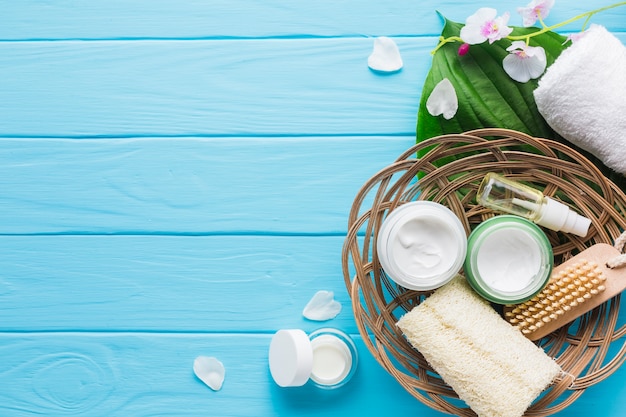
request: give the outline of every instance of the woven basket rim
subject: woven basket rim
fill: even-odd
[[[460,218],[468,234],[476,224],[495,214],[491,210],[478,206],[473,199],[478,182],[486,172],[501,172],[544,187],[544,194],[561,198],[591,220],[590,231],[585,238],[547,231],[558,264],[595,243],[613,243],[626,228],[626,194],[603,175],[597,167],[584,156],[565,144],[506,129],[479,129],[463,133],[438,136],[419,143],[409,148],[392,163],[372,176],[357,193],[348,217],[348,229],[342,252],[342,264],[344,280],[351,298],[356,324],[371,354],[412,396],[433,409],[461,416],[475,416],[474,412],[459,400],[456,394],[430,366],[420,353],[409,345],[394,324],[400,315],[416,305],[429,294],[400,288],[382,274],[375,247],[378,230],[386,214],[400,205],[418,199],[437,201],[447,206]],[[577,329],[566,326],[536,342],[550,356],[554,358],[565,371],[527,411],[527,415],[548,416],[562,410],[573,403],[587,388],[604,380],[617,370],[626,359],[626,342],[620,343],[619,339],[626,334],[626,324],[619,326],[618,321],[620,299],[619,295],[583,316]]]

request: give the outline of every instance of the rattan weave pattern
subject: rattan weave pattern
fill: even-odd
[[[416,350],[409,345],[395,325],[398,319],[429,295],[399,287],[382,273],[375,249],[378,230],[386,215],[396,207],[408,201],[424,199],[439,202],[450,208],[461,220],[467,233],[476,225],[496,213],[475,203],[475,192],[485,172],[498,172],[533,184],[547,195],[569,204],[591,220],[590,230],[585,238],[546,230],[558,264],[593,244],[602,242],[611,244],[626,228],[626,195],[582,155],[561,143],[503,129],[483,129],[461,134],[439,136],[422,142],[410,148],[395,161],[368,180],[357,194],[349,214],[348,229],[342,253],[342,263],[344,279],[352,300],[353,311],[358,328],[371,354],[406,390],[423,403],[439,411],[462,416],[475,416]],[[626,334],[626,324],[618,322],[620,297],[618,296],[588,313],[571,326],[566,326],[537,342],[544,350],[560,364],[566,374],[555,382],[527,411],[527,416],[545,416],[553,414],[569,406],[589,387],[611,375],[626,360],[626,341],[619,339]]]

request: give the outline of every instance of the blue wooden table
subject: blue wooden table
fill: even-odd
[[[363,182],[413,144],[420,92],[442,24],[434,10],[460,22],[482,5],[512,12],[511,24],[521,24],[514,1],[365,1],[361,0],[292,2],[284,0],[86,0],[28,1],[0,0],[0,416],[240,416],[441,415],[412,398],[370,356],[357,333],[341,271],[340,254],[352,200]],[[326,324],[354,335],[360,354],[359,370],[349,385],[331,393],[310,388],[282,389],[272,383],[266,355],[272,333],[284,327],[311,331]],[[622,369],[587,392],[561,416],[625,416],[626,369]],[[375,37],[385,35],[396,40],[405,63],[402,72],[384,76],[368,70],[367,61]],[[301,310],[317,290],[332,290],[344,309],[334,320],[321,324],[303,319]],[[217,357],[227,368],[222,390],[213,392],[194,376],[191,364],[200,355]],[[556,23],[605,2],[558,1],[549,19]],[[593,17],[626,42],[626,7]]]

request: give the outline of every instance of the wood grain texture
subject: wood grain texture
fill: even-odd
[[[351,384],[333,393],[312,388],[280,390],[268,376],[267,351],[271,334],[281,328],[335,327],[357,334],[341,272],[340,252],[352,198],[364,182],[414,143],[416,116],[422,86],[442,24],[435,11],[460,22],[482,5],[511,11],[514,25],[521,20],[514,12],[519,2],[409,1],[380,2],[355,0],[306,2],[237,0],[55,0],[0,1],[0,357],[0,416],[265,416],[440,415],[411,397],[373,359],[358,336],[359,370]],[[601,384],[590,389],[559,417],[624,416],[626,371],[622,368]],[[392,36],[399,46],[406,66],[400,73],[384,76],[366,68],[375,36]],[[332,290],[344,309],[335,320],[318,324],[301,318],[302,307],[320,289]],[[193,359],[200,355],[217,356],[227,367],[223,390],[214,393],[192,375]],[[558,1],[548,20],[558,22],[604,2]],[[626,7],[593,17],[626,42]]]
[[[372,48],[372,39],[333,39],[291,40],[279,39],[228,41],[123,41],[5,42],[0,44],[0,91],[0,136],[83,137],[191,136],[354,135],[414,134],[421,82],[429,64],[429,53],[435,42],[432,38],[404,38],[397,41],[405,57],[405,70],[393,77],[380,76],[367,69],[367,58]]]
[[[59,139],[0,139],[0,206],[8,221],[0,222],[0,234],[286,234],[345,235],[347,224],[346,216],[356,192],[369,177],[393,161],[415,142],[413,136],[386,136],[388,137],[199,138],[67,140]]]
[[[320,324],[302,318],[302,310],[313,295],[319,290],[333,291],[344,309],[333,321],[334,326],[356,333],[350,302],[343,282],[339,256],[343,242],[343,237],[243,236],[212,236],[206,237],[162,236],[12,236],[0,238],[0,331],[115,331],[270,332],[285,327],[300,327],[311,331]]]
[[[355,336],[359,356],[359,366],[353,380],[341,390],[332,392],[322,391],[309,385],[299,388],[281,389],[272,382],[267,363],[267,353],[271,335],[259,334],[223,334],[69,333],[33,333],[29,334],[0,334],[0,352],[4,360],[0,363],[0,377],[5,382],[0,393],[0,414],[4,416],[102,416],[123,417],[131,415],[137,417],[160,416],[240,416],[244,417],[279,416],[367,415],[416,415],[428,417],[444,416],[414,399],[368,355],[363,342]],[[623,384],[612,384],[610,378],[604,386],[611,385],[611,392],[607,393],[599,386],[591,387],[573,406],[558,414],[559,417],[602,416],[621,416],[625,388]],[[200,355],[215,356],[223,363],[227,372],[221,391],[213,392],[193,375],[192,366],[194,358]],[[611,377],[616,382],[626,377],[625,370],[621,369]]]
[[[208,136],[261,136],[414,135],[417,109],[423,81],[430,64],[430,52],[436,43],[435,38],[397,38],[405,63],[404,70],[393,76],[381,76],[370,71],[365,63],[373,45],[369,39],[204,41],[88,42],[0,42],[0,137],[51,137],[64,138]]]
[[[278,388],[270,378],[267,355],[271,335],[221,334],[198,334],[186,335],[130,333],[88,334],[61,334],[0,335],[0,352],[6,359],[0,365],[0,378],[12,381],[0,391],[0,414],[15,416],[40,415],[86,415],[147,417],[152,416],[287,416],[296,415],[317,416],[331,412],[345,414],[374,412],[384,414],[390,400],[405,415],[417,410],[427,416],[437,416],[435,412],[418,403],[407,393],[397,388],[397,383],[369,358],[363,354],[354,381],[341,393],[323,392],[311,386],[286,390]],[[201,355],[216,356],[226,367],[225,383],[220,391],[213,392],[194,376],[192,368],[194,358]],[[360,395],[363,390],[376,390],[386,401]],[[365,346],[357,338],[358,349],[364,353]]]
[[[480,3],[458,2],[451,0],[423,0],[418,3],[408,0],[385,2],[350,0],[341,1],[325,0],[295,4],[287,0],[266,0],[260,3],[254,0],[214,0],[207,2],[192,0],[139,0],[131,2],[120,0],[98,0],[21,1],[1,0],[0,39],[9,40],[108,39],[254,38],[279,37],[344,37],[438,35],[441,31],[441,21],[436,14],[437,10],[450,19],[461,22],[478,7],[493,7],[502,12],[511,11],[511,24],[521,25],[521,20],[515,9],[524,3],[511,0],[488,0]],[[599,2],[582,3],[575,0],[558,1],[549,18],[549,22],[559,22],[604,4]],[[623,23],[626,13],[622,10],[616,10],[598,17],[611,30],[623,30]],[[571,30],[578,30],[581,25],[570,25]]]

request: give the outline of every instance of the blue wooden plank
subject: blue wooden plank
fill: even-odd
[[[372,135],[411,135],[415,133],[416,116],[422,85],[431,61],[430,52],[436,44],[436,38],[397,38],[406,65],[401,72],[388,76],[377,75],[367,68],[367,58],[372,48],[372,39],[246,40],[239,41],[59,42],[0,42],[0,137],[75,137],[217,136]],[[626,33],[620,33],[621,39],[626,39]]]
[[[404,71],[390,76],[379,76],[367,68],[366,61],[372,47],[371,39],[358,39],[237,41],[236,53],[232,41],[70,42],[0,43],[0,136],[31,137],[225,136],[312,135],[412,135],[415,130],[417,106],[424,78],[430,63],[430,52],[436,43],[435,38],[398,38],[405,63]]]
[[[360,360],[357,372],[348,385],[333,392],[325,392],[310,386],[290,389],[279,388],[271,381],[267,361],[267,353],[271,334],[162,334],[124,333],[92,334],[88,333],[28,334],[0,334],[0,353],[3,359],[0,363],[0,415],[14,417],[38,415],[57,416],[79,415],[84,416],[198,416],[202,415],[242,417],[255,416],[388,415],[413,415],[436,417],[444,415],[423,405],[406,392],[368,353],[359,337],[355,337]],[[593,386],[569,408],[557,415],[561,417],[585,417],[592,415],[607,417],[622,417],[626,401],[623,382],[626,372],[622,368],[601,385]],[[192,370],[193,359],[199,355],[214,356],[224,363],[227,372],[223,387],[218,393],[211,391],[194,377]]]
[[[335,325],[352,332],[357,332],[341,269],[340,258],[343,237],[194,236],[190,237],[162,236],[3,236],[0,242],[0,331],[148,331],[235,332],[269,332],[285,326],[312,329],[319,323],[303,319],[302,310],[313,295],[320,290],[334,291],[336,300],[342,304],[342,311],[333,321]]]
[[[324,415],[330,413],[361,414],[368,415],[372,412],[384,414],[390,404],[404,415],[418,409],[426,416],[438,415],[413,399],[367,354],[362,343],[357,339],[360,358],[358,371],[351,383],[337,392],[322,392],[312,387],[284,389],[274,386],[266,360],[271,335],[220,334],[216,335],[126,334],[29,334],[21,335],[1,334],[0,351],[4,359],[0,365],[0,378],[3,388],[0,392],[0,414],[7,416],[48,415],[120,416],[263,416]],[[193,359],[199,355],[214,356],[224,363],[227,372],[223,387],[219,392],[213,392],[194,377],[192,369]]]
[[[437,20],[433,8],[421,10],[407,0],[386,4],[379,4],[354,0],[338,2],[327,0],[303,3],[296,6],[287,1],[271,0],[260,3],[252,0],[215,0],[210,2],[163,0],[155,0],[129,2],[121,0],[78,2],[64,0],[51,3],[0,1],[0,8],[4,10],[0,32],[0,39],[56,39],[79,38],[84,39],[137,38],[180,38],[285,37],[297,35],[324,36],[365,36],[369,34],[412,33],[418,28],[423,28],[419,21],[428,13],[432,15],[430,19]],[[411,9],[415,13],[405,13]]]
[[[430,61],[429,53],[437,41],[431,38],[402,38],[397,40],[405,60],[405,70],[392,76],[380,76],[369,70],[366,63],[374,42],[370,39],[340,39],[197,41],[0,42],[0,136],[84,137],[173,136],[227,136],[238,135],[251,136],[319,134],[330,135],[414,134],[421,85]]]
[[[435,35],[441,32],[441,22],[435,13],[436,9],[449,18],[461,22],[478,7],[493,7],[502,12],[511,11],[511,24],[521,25],[521,19],[515,10],[526,2],[511,0],[487,0],[479,4],[473,3],[460,4],[454,1],[425,0],[418,3],[407,0],[382,2],[351,0],[338,2],[327,0],[295,4],[285,0],[268,0],[261,2],[250,0],[214,0],[207,2],[188,0],[145,0],[129,2],[122,0],[98,0],[86,1],[58,0],[53,2],[1,0],[0,5],[0,40],[100,39],[191,38],[301,37],[392,36]],[[557,3],[548,19],[549,24],[559,22],[609,2],[590,1],[582,3],[575,0],[562,0]],[[622,29],[626,13],[622,8],[593,17],[595,22],[606,25],[610,29]]]
[[[306,234],[346,234],[348,213],[355,195],[364,182],[380,169],[389,164],[414,143],[414,136],[379,137],[220,138],[117,139],[87,140],[40,139],[0,139],[0,205],[5,221],[0,221],[0,234],[113,234],[239,234],[243,233]]]

